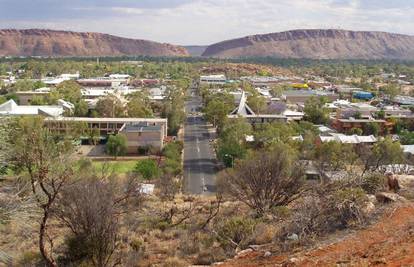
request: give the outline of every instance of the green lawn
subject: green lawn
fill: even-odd
[[[133,170],[137,162],[136,160],[134,161],[93,161],[93,166],[97,169],[101,169],[104,164],[108,164],[111,171],[112,170],[118,174],[125,174]]]

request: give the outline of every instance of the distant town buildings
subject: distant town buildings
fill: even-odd
[[[30,105],[18,105],[14,100],[10,100],[0,105],[0,116],[27,116],[42,115],[48,117],[57,117],[61,116],[66,112],[72,112],[74,108],[73,104],[63,100],[58,100],[58,105],[46,105],[42,106]]]
[[[200,82],[201,84],[218,85],[222,85],[226,83],[227,81],[226,76],[222,74],[218,74],[220,75],[212,75],[204,76],[200,76]]]

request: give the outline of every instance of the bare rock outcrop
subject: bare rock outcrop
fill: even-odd
[[[81,32],[62,31],[35,29],[19,30],[10,29],[0,30],[0,56],[111,56],[134,55],[157,56],[188,56],[189,54],[185,48],[165,43],[159,43],[145,40],[129,39],[101,33]]]
[[[255,35],[226,41],[210,45],[203,54],[203,56],[225,58],[258,57],[295,58],[322,59],[414,59],[414,36],[381,32],[364,31],[326,30],[313,29],[311,30],[296,30],[277,33]]]

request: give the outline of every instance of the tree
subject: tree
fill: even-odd
[[[106,145],[106,149],[107,153],[115,157],[116,158],[121,155],[123,155],[126,153],[127,145],[127,141],[125,137],[126,136],[121,135],[117,134],[119,135],[113,135],[109,136],[108,141]]]
[[[400,89],[398,85],[396,84],[389,84],[381,88],[381,92],[382,90],[384,94],[388,96],[391,100],[400,93]]]
[[[352,128],[351,130],[350,128],[349,134],[353,135],[357,135],[359,136],[363,134],[363,130],[359,128]]]
[[[406,130],[402,130],[399,135],[400,140],[401,144],[406,145],[413,145],[414,143],[414,132]]]
[[[151,159],[146,159],[138,161],[135,167],[134,171],[139,174],[146,180],[151,180],[158,177],[160,172],[158,167],[156,161],[155,161]]]
[[[328,111],[324,106],[326,102],[325,99],[321,98],[317,99],[313,97],[310,98],[310,99],[306,101],[304,110],[305,116],[305,120],[306,120],[315,124],[326,124],[329,120],[329,113]]]
[[[18,120],[13,128],[11,135],[12,145],[13,148],[10,154],[10,163],[14,165],[16,169],[23,170],[28,176],[31,186],[31,190],[42,212],[39,230],[39,250],[44,260],[48,266],[57,266],[53,256],[53,242],[48,232],[48,223],[53,213],[53,209],[55,208],[56,200],[59,195],[69,183],[73,177],[74,171],[74,163],[72,155],[73,150],[70,142],[55,137],[48,129],[43,127],[43,119],[37,117],[33,118],[22,118]],[[46,247],[49,243],[49,248]]]
[[[126,182],[122,182],[111,175],[105,173],[102,175],[97,171],[90,167],[80,172],[81,177],[80,181],[65,188],[59,198],[56,213],[59,220],[71,231],[65,240],[66,250],[64,261],[69,261],[64,265],[82,265],[82,263],[90,263],[94,266],[99,267],[121,265],[122,256],[116,253],[120,246],[121,237],[120,232],[121,215],[131,211],[140,207],[142,201],[142,197],[139,188],[139,181],[133,176],[127,178]]]
[[[368,171],[374,172],[379,169],[379,167],[384,165],[399,164],[404,162],[404,155],[403,150],[399,142],[393,142],[390,137],[387,137],[379,141],[371,147],[365,146],[359,146],[357,150],[358,155],[362,163],[364,168],[362,174],[362,176]]]
[[[74,104],[79,102],[80,101],[82,97],[81,88],[79,84],[75,81],[71,80],[67,80],[69,81],[64,81],[58,85],[56,87],[55,91],[58,93],[59,97]]]
[[[101,137],[99,128],[93,127],[88,129],[89,141],[92,145],[97,145],[99,143],[100,137]]]
[[[75,105],[74,115],[78,117],[86,117],[88,114],[89,108],[87,102],[83,101],[85,100],[80,100],[80,101],[75,103],[74,105]]]
[[[143,93],[144,92],[137,92],[127,97],[129,98],[128,99],[127,110],[128,117],[143,118],[148,118],[153,117],[153,112],[151,108],[148,95]]]
[[[46,101],[45,97],[39,96],[35,96],[31,99],[30,104],[31,105],[47,105],[47,101]]]
[[[369,122],[365,124],[363,128],[363,133],[366,135],[371,135],[378,136],[378,135],[380,131],[380,125],[379,127],[378,123],[373,122]]]
[[[295,135],[295,131],[289,124],[283,123],[272,123],[270,124],[264,124],[257,127],[255,133],[255,142],[259,144],[259,146],[268,146],[273,143],[282,142],[288,142],[292,139],[290,138]]]
[[[252,128],[250,124],[246,122],[243,118],[238,118],[240,119],[233,120],[228,123],[220,134],[218,145],[217,154],[219,159],[223,161],[225,165],[229,167],[234,165],[234,160],[244,158],[247,152],[245,141],[246,135],[250,135],[252,132]]]
[[[26,79],[20,79],[16,81],[16,82],[13,86],[14,91],[32,91],[34,88],[34,81]]]
[[[123,105],[121,101],[114,95],[109,95],[100,99],[99,100],[96,105],[96,110],[99,115],[99,116],[113,118],[120,117],[124,116],[125,110]]]
[[[177,135],[180,128],[184,121],[186,116],[184,110],[184,96],[183,92],[179,89],[175,88],[170,88],[167,95],[165,104],[164,105],[162,113],[162,117],[166,117],[168,120],[168,134],[173,136]]]
[[[221,130],[224,124],[226,123],[227,119],[227,115],[231,112],[231,108],[223,101],[216,99],[214,99],[208,103],[204,110],[204,114],[206,119],[211,123],[220,130]]]
[[[275,207],[287,205],[296,199],[302,194],[304,179],[302,168],[298,163],[296,151],[286,144],[279,143],[274,145],[271,151],[266,152],[262,151],[255,154],[247,160],[238,162],[233,170],[228,170],[220,182],[223,190],[236,199],[244,203],[248,206],[256,211],[258,215],[263,215],[268,211]]]
[[[353,149],[352,145],[348,144],[344,144],[337,142],[327,142],[322,144],[316,148],[316,161],[318,165],[319,170],[324,171],[337,171],[345,169],[348,165],[352,165],[356,160],[357,156]]]
[[[248,97],[247,102],[249,106],[254,112],[259,114],[264,112],[267,108],[267,106],[266,99],[256,93]]]
[[[6,97],[2,96],[0,96],[0,105],[8,101]]]
[[[34,89],[37,89],[46,87],[46,84],[43,82],[39,80],[35,82],[34,83],[33,85]]]

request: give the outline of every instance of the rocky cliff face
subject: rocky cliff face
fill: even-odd
[[[226,58],[251,57],[262,57],[269,56],[281,58],[299,58],[322,59],[414,59],[414,36],[405,35],[380,32],[362,32],[339,30],[296,30],[284,32],[249,36],[242,38],[225,41],[209,46],[202,56]]]
[[[110,56],[133,55],[162,56],[188,56],[187,50],[182,47],[176,46],[169,44],[163,44],[150,41],[123,38],[101,33],[83,33],[64,31],[41,30],[35,29],[29,29],[27,30],[0,30],[0,56]]]

